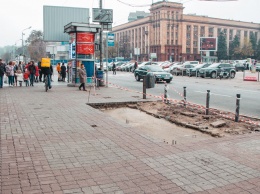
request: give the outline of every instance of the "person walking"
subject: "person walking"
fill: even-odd
[[[12,61],[9,61],[8,65],[6,67],[6,76],[8,77],[9,87],[13,87],[14,83],[14,66],[12,65],[14,65]]]
[[[65,82],[66,72],[66,65],[65,67],[64,63],[62,63],[61,70],[62,81]]]
[[[138,68],[138,64],[136,60],[134,64],[134,68],[133,72]]]
[[[116,75],[116,66],[114,62],[113,61],[112,70],[114,75]]]
[[[26,87],[29,86],[29,78],[30,74],[28,70],[29,69],[25,69],[25,71],[23,75],[23,78],[26,84]]]
[[[86,76],[87,78],[85,67],[84,69],[84,64],[81,64],[81,67],[78,72],[79,74],[80,81],[81,85],[80,84],[79,89],[80,91],[82,86],[83,87],[83,91],[87,91],[85,88]]]
[[[30,61],[28,68],[28,70],[30,74],[30,86],[34,86],[34,79],[36,71],[35,64],[34,66],[34,61]]]
[[[38,65],[35,64],[35,82],[39,82],[39,70]]]
[[[18,69],[18,66],[15,61],[13,61],[14,71],[14,85],[17,86],[17,77],[16,73]]]
[[[19,86],[22,87],[23,78],[23,74],[21,70],[17,70],[15,73],[15,74],[17,78],[18,83],[19,81]]]
[[[60,63],[57,63],[56,70],[58,73],[58,81],[62,80],[61,79],[61,68]]]
[[[41,66],[41,62],[38,62],[38,66],[39,74],[39,82],[42,82],[42,75]]]
[[[3,80],[5,72],[5,65],[2,61],[2,59],[0,59],[0,88],[3,88]]]

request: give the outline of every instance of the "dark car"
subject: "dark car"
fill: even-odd
[[[149,73],[153,73],[155,76],[156,81],[167,81],[165,82],[170,83],[173,77],[170,73],[164,71],[160,66],[156,65],[145,65],[136,69],[134,72],[135,79],[138,81],[148,74]]]
[[[199,71],[201,68],[205,68],[211,65],[210,63],[202,63],[204,64],[200,64],[192,68],[186,70],[186,74],[191,77],[191,76],[195,76],[200,77],[200,75]]]
[[[205,68],[201,68],[199,71],[200,75],[200,77],[208,77],[215,78],[219,77],[220,72],[223,71],[228,72],[230,74],[230,78],[234,78],[236,73],[235,68],[232,64],[226,63],[215,63]]]
[[[256,71],[259,72],[260,72],[260,63],[257,63],[256,66]]]
[[[238,73],[238,71],[242,71],[242,72],[246,69],[244,64],[240,63],[236,63],[235,65],[235,69]]]

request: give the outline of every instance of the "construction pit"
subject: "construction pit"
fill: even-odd
[[[170,144],[183,144],[187,142],[194,142],[214,138],[219,138],[227,136],[241,135],[251,133],[258,133],[260,130],[260,120],[251,118],[241,117],[240,118],[239,122],[235,122],[235,117],[231,113],[215,110],[210,112],[209,115],[205,115],[205,111],[199,109],[189,108],[181,104],[168,104],[161,101],[155,102],[137,102],[89,104],[89,105],[102,111],[118,122],[140,130],[140,134],[148,138],[151,138],[155,141],[161,141]]]

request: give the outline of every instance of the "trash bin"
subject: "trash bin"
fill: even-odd
[[[146,84],[146,88],[154,88],[155,86],[155,75],[153,73],[149,73],[145,76],[147,77],[146,80],[147,81]]]
[[[104,86],[103,73],[104,73],[103,70],[97,70],[96,73],[97,82],[97,86]]]

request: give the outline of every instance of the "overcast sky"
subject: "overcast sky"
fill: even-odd
[[[27,37],[31,30],[43,30],[43,5],[57,6],[89,8],[91,13],[92,8],[98,8],[100,0],[1,0],[0,22],[1,30],[0,47],[9,45],[11,46],[17,44],[17,46],[21,46],[22,31],[31,25],[33,27],[29,30],[25,30],[24,41]],[[168,0],[174,2],[182,2],[185,8],[184,11],[185,14],[191,13],[195,13],[198,15],[205,15],[212,17],[236,20],[258,23],[260,23],[260,0],[240,0],[228,2],[214,2],[195,0]],[[127,22],[129,12],[142,11],[149,12],[149,6],[152,2],[157,2],[161,0],[103,0],[103,9],[113,9],[114,17],[113,27],[114,26]],[[126,5],[120,2],[125,2],[126,4],[130,4],[133,6]]]

